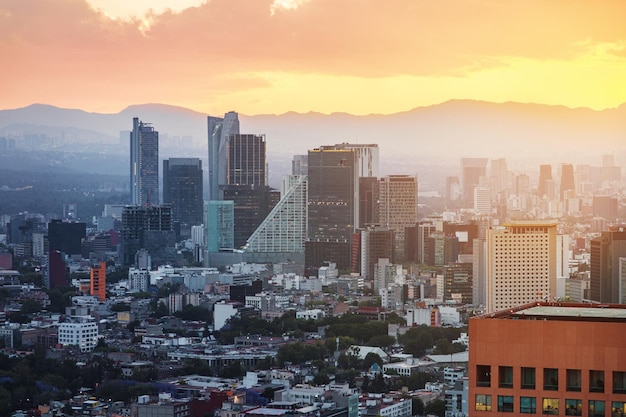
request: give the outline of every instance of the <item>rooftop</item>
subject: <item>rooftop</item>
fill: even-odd
[[[509,310],[505,310],[480,316],[476,318],[490,318],[520,320],[543,320],[566,321],[620,322],[626,322],[626,305],[614,304],[580,303],[544,302],[538,302],[519,306]]]

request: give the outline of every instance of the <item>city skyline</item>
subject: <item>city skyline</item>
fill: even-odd
[[[580,1],[504,3],[478,0],[459,4],[401,1],[392,7],[380,2],[357,3],[324,0],[190,1],[177,3],[175,11],[165,2],[135,2],[123,9],[120,2],[62,0],[54,3],[0,1],[0,53],[10,63],[0,84],[0,108],[17,108],[36,102],[103,112],[118,111],[129,103],[169,103],[212,114],[222,114],[233,109],[243,114],[273,114],[289,112],[345,112],[353,114],[388,114],[457,99],[548,104],[597,109],[612,108],[626,102],[626,84],[621,76],[626,68],[626,27],[620,22],[626,11],[626,4],[606,0],[601,5]]]

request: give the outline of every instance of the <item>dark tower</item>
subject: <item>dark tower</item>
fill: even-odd
[[[163,161],[163,203],[172,205],[172,221],[180,223],[182,235],[186,237],[190,236],[190,228],[194,225],[199,225],[203,223],[203,199],[202,195],[203,183],[202,161],[198,158],[171,158]]]

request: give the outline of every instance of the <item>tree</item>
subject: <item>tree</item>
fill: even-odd
[[[413,416],[423,416],[424,414],[424,404],[422,400],[418,397],[412,397],[412,412]]]
[[[382,367],[383,361],[381,357],[377,354],[371,352],[366,355],[366,356],[363,361],[363,365],[362,366],[365,371],[369,370],[371,366],[375,363],[376,363],[381,367]]]
[[[437,399],[437,400],[432,401],[425,405],[424,410],[424,414],[428,415],[431,414],[435,415],[439,417],[445,417],[445,413],[446,405],[444,400]]]
[[[39,312],[42,310],[42,306],[40,302],[36,300],[32,299],[25,299],[22,303],[22,305],[20,309],[20,312],[24,314],[30,314]]]

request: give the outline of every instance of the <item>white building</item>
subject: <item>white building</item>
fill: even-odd
[[[150,280],[150,274],[148,270],[142,269],[130,268],[128,275],[128,287],[129,291],[134,292],[147,292]]]
[[[487,312],[493,312],[540,300],[554,300],[557,296],[557,222],[537,221],[517,221],[506,224],[500,228],[488,229],[486,242],[487,246],[486,285],[485,291]]]
[[[222,302],[214,305],[214,330],[221,330],[230,318],[236,316],[238,312],[238,308],[234,303],[230,303]]]
[[[315,320],[319,319],[324,317],[325,315],[323,311],[319,309],[312,309],[308,310],[300,311],[296,312],[296,319]]]
[[[59,344],[66,346],[77,346],[81,352],[91,352],[97,344],[98,338],[98,328],[97,324],[93,318],[89,316],[83,316],[81,317],[75,317],[74,321],[61,323],[59,324],[58,335]]]

